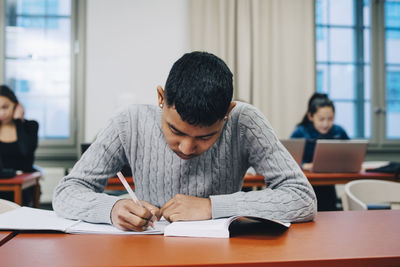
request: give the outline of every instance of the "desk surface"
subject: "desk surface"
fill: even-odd
[[[344,184],[353,180],[362,179],[377,179],[382,180],[395,181],[400,182],[400,179],[395,179],[394,174],[382,173],[370,172],[348,173],[316,173],[312,172],[304,171],[304,173],[312,185],[327,185]],[[260,175],[256,174],[257,175],[246,174],[244,181],[244,185],[259,186],[264,184],[264,177]]]
[[[14,200],[17,204],[21,205],[23,204],[22,195],[22,190],[30,187],[34,187],[34,194],[33,198],[34,200],[34,207],[39,208],[40,188],[39,180],[42,174],[39,172],[35,172],[31,173],[25,173],[19,174],[12,178],[6,179],[0,179],[0,191],[9,191],[14,192]]]
[[[294,224],[285,232],[278,234],[273,232],[255,235],[241,235],[227,239],[218,239],[152,236],[82,235],[75,235],[51,233],[25,233],[19,234],[1,247],[0,252],[0,257],[5,266],[162,266],[227,266],[237,264],[248,266],[298,266],[305,263],[309,266],[400,266],[400,233],[399,229],[400,211],[381,210],[377,211],[319,212],[314,222]]]
[[[1,231],[0,234],[0,246],[4,244],[6,242],[11,238],[13,232],[9,231]]]
[[[27,182],[33,180],[41,178],[41,173],[39,172],[33,172],[31,173],[25,173],[19,174],[12,178],[4,179],[0,179],[0,185],[7,185],[18,184],[22,184]]]

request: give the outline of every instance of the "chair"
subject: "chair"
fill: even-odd
[[[20,207],[19,205],[11,201],[3,199],[0,199],[0,214],[17,208]]]
[[[361,210],[384,209],[396,209],[399,207],[400,199],[400,183],[388,181],[376,180],[370,179],[368,180],[358,180],[352,181],[346,184],[344,188],[344,193],[342,196],[342,200],[343,210]]]

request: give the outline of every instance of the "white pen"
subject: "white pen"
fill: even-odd
[[[137,204],[142,207],[144,207],[142,203],[139,200],[136,195],[132,190],[125,178],[121,172],[118,172],[117,175],[120,180],[124,186],[125,188],[128,192],[133,201]],[[150,219],[149,225],[154,228],[153,222]],[[153,214],[152,220],[155,216]]]

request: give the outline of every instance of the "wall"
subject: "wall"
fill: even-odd
[[[85,130],[84,141],[91,142],[109,117],[124,106],[135,103],[157,104],[156,85],[164,86],[168,73],[174,61],[190,49],[188,17],[189,9],[187,0],[116,0],[112,1],[106,0],[88,0],[87,4],[86,62]]]

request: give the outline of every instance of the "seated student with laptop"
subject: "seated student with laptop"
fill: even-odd
[[[328,97],[326,94],[314,93],[310,99],[309,99],[307,111],[302,120],[297,126],[291,136],[291,138],[307,138],[303,159],[302,169],[311,171],[316,141],[318,139],[337,139],[348,140],[349,138],[345,130],[338,125],[334,124],[335,110],[333,102]],[[321,211],[336,210],[336,200],[337,198],[335,188],[334,186],[314,186],[314,189],[317,196],[318,204],[318,210]]]
[[[54,193],[53,208],[60,216],[96,223],[110,223],[121,229],[143,231],[155,216],[159,218],[163,216],[170,221],[202,220],[241,215],[256,216],[288,222],[298,222],[312,220],[316,214],[316,198],[311,186],[304,174],[288,152],[279,141],[267,120],[261,112],[251,105],[237,101],[232,101],[233,91],[232,73],[223,61],[214,55],[204,52],[193,52],[184,55],[174,64],[169,74],[164,90],[161,86],[157,87],[158,105],[133,105],[111,119],[66,177],[61,180]],[[139,205],[130,199],[122,199],[102,193],[108,180],[126,164],[130,164],[135,184],[135,192],[143,205]],[[266,189],[248,192],[241,192],[244,175],[250,166],[265,177]]]

